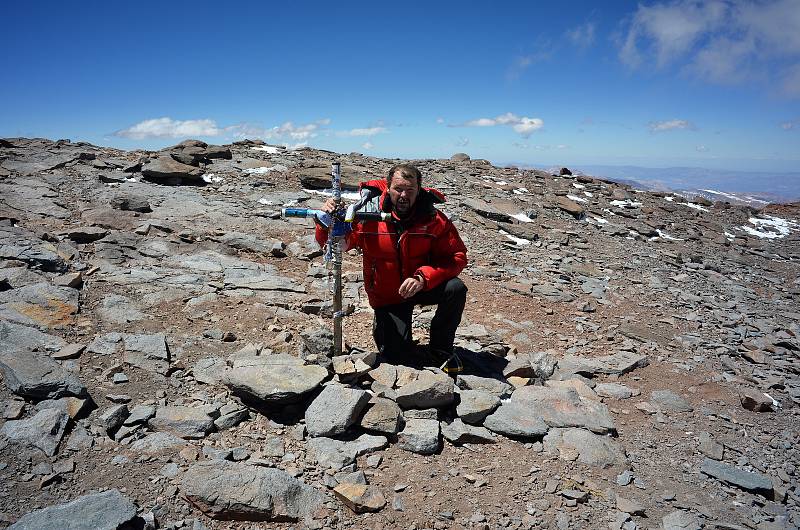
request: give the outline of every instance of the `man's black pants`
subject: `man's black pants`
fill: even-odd
[[[412,320],[413,310],[416,305],[437,305],[435,315],[431,322],[430,339],[430,353],[434,358],[445,360],[452,354],[455,332],[461,320],[466,300],[467,288],[457,276],[428,291],[422,291],[407,301],[402,303],[374,309],[373,336],[379,351],[385,361],[394,364],[403,364],[415,361],[415,349],[412,339]]]

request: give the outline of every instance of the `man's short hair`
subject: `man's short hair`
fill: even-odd
[[[400,177],[407,179],[415,179],[417,182],[419,187],[421,188],[422,175],[418,168],[409,164],[400,164],[391,168],[387,176],[387,182],[390,186],[395,173],[399,173]]]

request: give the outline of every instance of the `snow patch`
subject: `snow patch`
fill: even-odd
[[[574,195],[569,194],[568,193],[567,198],[576,202],[586,203],[589,202],[585,199]]]
[[[208,173],[210,174],[204,174],[202,178],[207,183],[217,183],[222,182],[225,180],[223,178],[212,173]]]
[[[675,198],[676,197],[670,196],[666,196],[665,195],[664,200],[668,202],[673,202]]]
[[[517,188],[512,190],[514,194],[520,195],[526,193],[528,193],[529,190],[526,188]]]
[[[762,217],[752,217],[747,220],[756,228],[745,225],[740,228],[747,233],[756,237],[770,239],[777,239],[785,237],[791,233],[792,229],[796,230],[800,230],[800,224],[796,222],[773,216],[765,215]]]
[[[514,242],[517,246],[522,246],[529,245],[530,241],[526,239],[516,237],[500,229],[500,233],[510,240]]]
[[[587,197],[591,197],[589,198],[593,197],[593,194],[590,192],[584,191],[583,194]]]
[[[255,175],[264,175],[274,171],[284,172],[289,169],[285,166],[280,164],[270,167],[261,167],[257,168],[245,169],[242,172],[246,174]]]
[[[530,218],[524,213],[520,213],[512,215],[512,217],[522,222],[529,223],[534,221]]]
[[[701,211],[709,212],[707,211],[710,211],[706,208],[698,204],[690,202],[686,202],[688,203],[682,203],[687,207]]]
[[[629,199],[623,200],[614,200],[609,203],[613,206],[624,208],[634,208],[642,206],[642,202],[636,202]]]
[[[607,220],[601,217],[597,216],[591,216],[592,219],[599,224],[607,224],[608,222]]]
[[[315,194],[332,197],[334,195],[332,189],[316,190],[307,189],[303,189],[304,192],[310,194]],[[352,200],[357,200],[361,198],[359,192],[344,192],[344,190],[341,194],[341,199]]]
[[[656,229],[657,232],[660,238],[668,240],[679,241],[683,241],[683,239],[674,237],[666,233],[659,229]]]
[[[586,186],[578,183],[572,183],[572,186],[576,188],[577,189],[584,189],[585,187]]]
[[[269,154],[277,154],[279,150],[277,149],[279,148],[272,146],[265,145],[261,146],[251,147],[251,150],[265,152]]]

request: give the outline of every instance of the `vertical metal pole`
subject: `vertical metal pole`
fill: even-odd
[[[343,347],[342,318],[342,260],[341,237],[329,237],[329,244],[331,247],[334,271],[333,315],[334,321],[334,355],[341,355]],[[336,203],[338,208],[341,202],[341,182],[340,163],[334,162],[332,165],[332,189]],[[333,225],[330,228],[330,234],[333,234]]]

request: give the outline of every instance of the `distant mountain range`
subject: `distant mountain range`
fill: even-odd
[[[711,200],[718,200],[762,206],[768,203],[783,203],[797,201],[800,197],[800,172],[781,173],[721,170],[691,167],[650,168],[635,166],[580,165],[568,168],[574,173],[599,177],[630,185],[635,188],[654,191],[670,191],[686,196],[701,195]],[[519,167],[534,167],[515,164]]]

